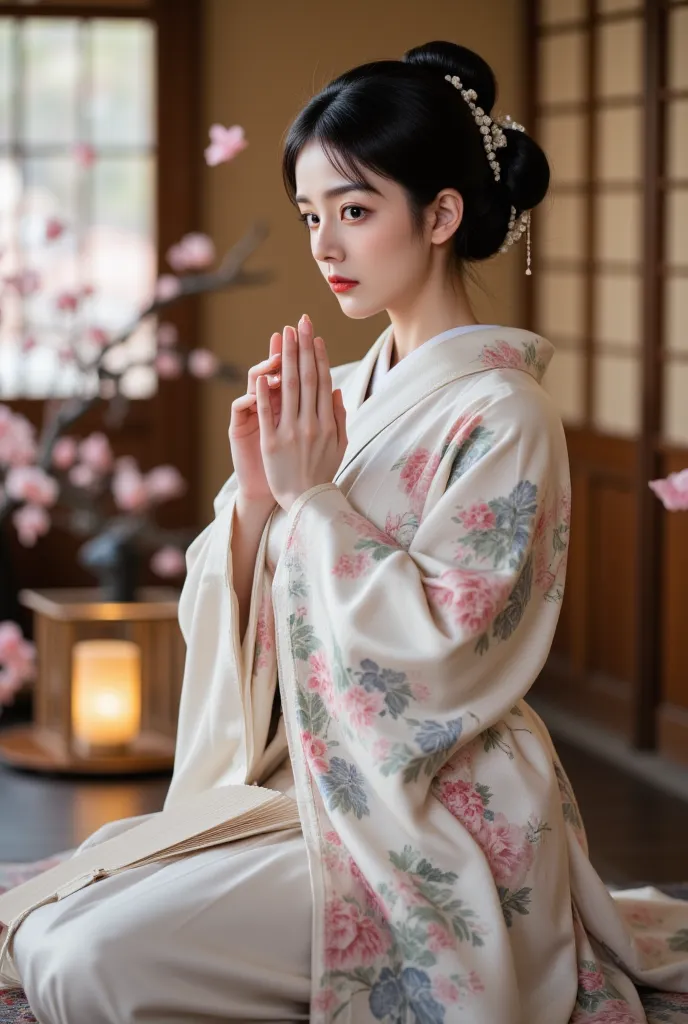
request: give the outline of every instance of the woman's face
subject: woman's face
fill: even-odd
[[[407,197],[401,186],[366,169],[366,178],[376,191],[371,192],[342,176],[332,165],[318,141],[303,147],[296,164],[297,203],[306,220],[313,255],[324,278],[335,275],[355,280],[358,285],[335,294],[345,315],[355,319],[367,318],[385,309],[399,313],[412,306],[427,280],[431,267],[431,246],[426,232],[423,239],[413,235],[411,217]],[[342,190],[330,195],[332,190]]]

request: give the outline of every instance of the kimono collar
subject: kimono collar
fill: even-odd
[[[394,373],[394,384],[364,399],[379,353],[393,329],[390,324],[380,335],[362,359],[343,388],[344,402],[348,412],[347,430],[349,442],[335,482],[358,453],[384,428],[432,392],[457,379],[495,369],[516,369],[528,374],[540,383],[554,352],[552,344],[534,333],[518,328],[477,326],[475,331],[449,337],[430,347],[425,357],[420,349],[411,359],[403,359],[388,372]]]

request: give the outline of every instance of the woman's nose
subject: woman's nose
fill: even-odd
[[[334,230],[326,225],[321,225],[312,237],[312,253],[315,259],[319,262],[341,262],[343,258],[343,251],[341,246],[337,239]]]

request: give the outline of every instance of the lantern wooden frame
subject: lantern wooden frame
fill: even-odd
[[[73,588],[20,591],[19,601],[34,612],[34,639],[36,644],[38,668],[34,692],[33,722],[29,725],[14,726],[0,732],[0,760],[9,766],[39,771],[86,774],[127,774],[170,770],[173,765],[178,713],[186,647],[177,620],[179,591],[165,587],[142,587],[135,602],[102,602],[98,588]],[[75,748],[72,732],[72,650],[75,642],[86,639],[126,639],[137,643],[141,650],[141,728],[138,736],[122,754],[87,754]]]

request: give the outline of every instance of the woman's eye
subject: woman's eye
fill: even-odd
[[[352,218],[354,222],[363,218],[360,215],[367,213],[363,207],[352,205],[345,207],[342,212],[345,213],[348,211],[357,211],[358,215]],[[298,215],[299,222],[300,221],[310,228],[314,225],[308,218],[313,217],[317,217],[317,215],[310,213]]]

